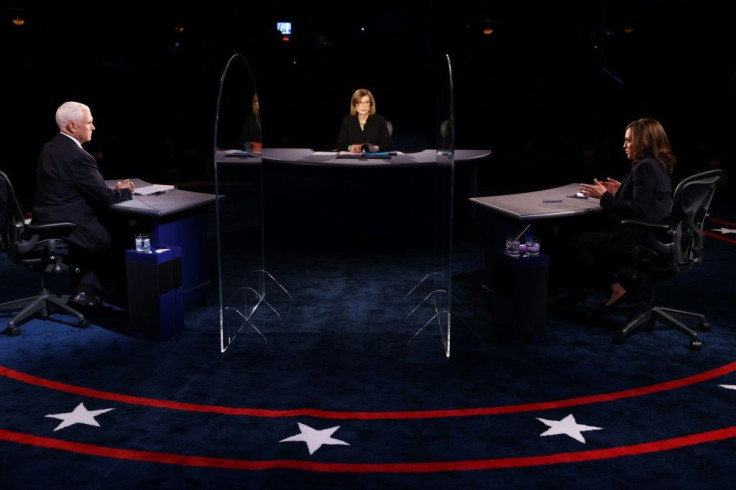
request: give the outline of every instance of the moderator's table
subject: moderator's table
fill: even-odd
[[[119,213],[126,218],[125,235],[117,238],[123,248],[132,248],[132,238],[135,231],[146,231],[150,233],[153,244],[164,245],[173,245],[181,247],[182,265],[182,283],[184,302],[187,303],[204,297],[211,282],[209,271],[207,243],[207,207],[216,200],[216,195],[177,189],[173,189],[162,194],[145,196],[135,195],[133,199],[118,203],[110,207],[111,211]],[[137,189],[151,184],[140,179],[131,179]],[[115,185],[116,179],[105,181],[110,185]]]
[[[434,149],[426,149],[420,152],[408,153],[396,152],[396,154],[389,157],[366,156],[358,154],[354,156],[341,156],[336,152],[315,151],[307,148],[265,148],[260,156],[237,150],[216,150],[215,160],[219,163],[223,163],[243,165],[256,165],[269,162],[277,162],[311,166],[334,166],[357,167],[396,166],[409,166],[435,164],[438,160],[438,152]],[[452,155],[454,162],[467,162],[481,160],[490,155],[490,150],[458,149]],[[446,160],[450,155],[446,152],[439,155],[442,160]]]
[[[476,195],[476,176],[477,164],[491,154],[489,150],[456,150],[452,155],[432,149],[411,153],[398,153],[388,158],[369,158],[361,156],[338,158],[337,152],[315,152],[310,149],[263,149],[262,162],[264,215],[267,226],[267,238],[285,239],[289,243],[294,241],[317,242],[328,240],[359,240],[364,243],[380,240],[408,240],[426,243],[435,236],[435,230],[441,214],[450,210],[448,199],[453,198],[457,219],[455,231],[461,230],[471,220],[464,215],[470,213],[468,197]],[[450,169],[453,169],[453,183],[454,195],[450,195]]]

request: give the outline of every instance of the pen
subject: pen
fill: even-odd
[[[556,203],[563,202],[563,200],[544,200],[541,202],[546,203]]]

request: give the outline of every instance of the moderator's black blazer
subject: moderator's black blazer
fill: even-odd
[[[361,129],[358,120],[358,116],[347,115],[343,117],[337,141],[337,149],[340,151],[348,151],[349,145],[366,143],[378,145],[380,151],[393,151],[393,146],[391,136],[388,131],[385,118],[377,113],[368,117],[364,129]]]
[[[42,147],[36,173],[36,192],[32,220],[37,223],[68,221],[78,224],[67,240],[95,253],[112,246],[111,236],[99,220],[98,214],[111,205],[132,198],[131,189],[115,190],[108,187],[99,171],[96,159],[65,134],[60,133]]]
[[[261,142],[261,127],[259,118],[251,112],[246,118],[240,137],[240,141],[241,149],[247,142]]]
[[[652,158],[647,158],[634,165],[622,182],[616,194],[604,193],[600,200],[601,207],[617,219],[640,219],[656,223],[664,222],[669,215],[672,202],[672,183],[670,177],[656,160]]]

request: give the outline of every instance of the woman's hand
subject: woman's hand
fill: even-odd
[[[604,193],[609,192],[605,184],[601,182],[594,178],[594,184],[581,184],[580,188],[580,192],[587,197],[599,199]]]
[[[611,177],[607,177],[607,181],[600,183],[606,187],[607,191],[611,193],[611,194],[615,194],[619,188],[621,184],[620,182],[610,178]],[[599,183],[596,178],[594,180],[595,183]]]
[[[362,151],[362,144],[352,144],[354,145],[350,145],[349,150],[350,152],[355,153],[361,153]]]

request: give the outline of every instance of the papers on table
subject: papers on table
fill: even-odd
[[[173,185],[152,184],[147,186],[139,187],[135,188],[134,195],[146,196],[160,194],[175,189],[175,186]]]
[[[254,157],[260,157],[262,154],[258,153],[245,150],[235,149],[229,149],[222,152],[225,156],[230,156],[243,158]]]

